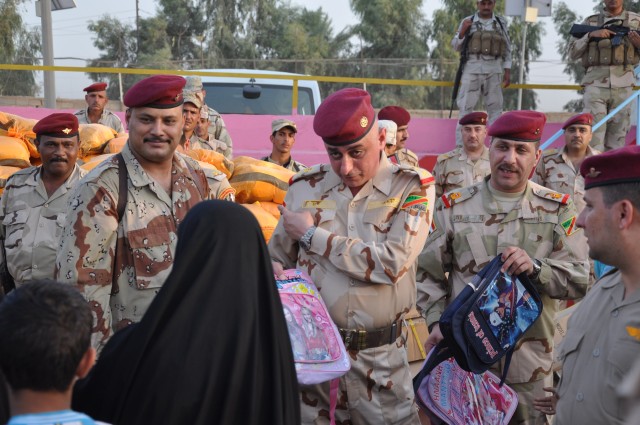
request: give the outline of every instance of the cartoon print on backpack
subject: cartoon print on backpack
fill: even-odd
[[[308,358],[308,356],[305,341],[304,343],[305,337],[302,330],[295,317],[289,308],[283,305],[284,314],[287,325],[295,361],[300,360],[304,360]]]

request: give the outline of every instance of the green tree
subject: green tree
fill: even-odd
[[[181,62],[180,67],[190,67],[190,63],[198,62],[200,55],[200,48],[196,43],[198,37],[205,37],[205,29],[204,6],[197,0],[159,0],[159,10],[157,18],[165,22],[164,29],[166,37],[171,49],[171,57],[174,61]]]
[[[528,23],[525,57],[525,64],[523,76],[523,83],[527,83],[530,70],[530,63],[538,58],[541,54],[541,38],[544,33],[543,23],[538,23],[532,24]],[[520,54],[522,47],[523,32],[525,23],[520,19],[513,19],[508,30],[512,45],[512,57],[511,80],[512,83],[518,82],[521,60]],[[522,101],[521,108],[525,109],[536,110],[538,103],[537,94],[532,90],[526,89],[522,91]],[[517,102],[518,90],[504,90],[504,110],[513,110],[517,108]]]
[[[30,31],[24,28],[21,14],[23,7],[24,0],[1,0],[0,5],[0,63],[15,64],[38,65],[40,60],[41,52],[41,35],[36,30]],[[0,95],[7,96],[19,95],[26,96],[34,96],[38,94],[38,86],[35,80],[35,71],[22,71],[0,70]]]

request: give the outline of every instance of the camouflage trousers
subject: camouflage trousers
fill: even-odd
[[[518,395],[518,406],[509,424],[510,425],[547,425],[551,423],[547,415],[537,410],[533,406],[534,399],[544,397],[550,395],[543,390],[544,387],[553,387],[553,378],[551,373],[543,379],[528,383],[508,384]]]
[[[632,93],[632,87],[620,88],[608,88],[589,86],[585,86],[584,97],[584,107],[583,112],[589,112],[594,116],[596,124],[598,122],[630,96]],[[601,151],[606,151],[624,146],[627,133],[630,127],[630,107],[626,107],[593,133],[590,146]]]
[[[419,424],[417,409],[414,399],[411,374],[403,341],[400,337],[395,343],[375,348],[349,352],[351,359],[351,370],[339,380],[338,400],[335,414],[336,424],[341,425],[376,424]],[[311,386],[300,386],[302,424],[329,424],[330,382]]]
[[[488,115],[488,124],[492,123],[499,117],[502,112],[503,106],[502,77],[502,73],[475,74],[464,72],[460,84],[457,100],[457,104],[460,118],[474,111],[481,96],[482,96],[484,107]],[[458,123],[456,129],[456,146],[462,146],[461,127]]]

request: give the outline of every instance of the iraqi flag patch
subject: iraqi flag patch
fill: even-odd
[[[574,216],[561,223],[562,228],[564,229],[567,236],[571,235],[572,234],[576,231],[576,225],[575,227],[576,220],[576,216]]]
[[[405,200],[400,209],[410,209],[422,211],[426,212],[428,208],[428,200],[426,197],[417,195],[409,195]]]

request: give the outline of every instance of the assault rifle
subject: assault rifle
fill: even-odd
[[[624,36],[628,35],[629,32],[633,32],[640,33],[640,31],[631,29],[622,25],[624,20],[620,19],[614,19],[616,20],[611,20],[601,26],[596,26],[576,24],[572,25],[570,32],[571,35],[576,38],[581,38],[588,33],[602,29],[608,29],[616,34],[611,39],[611,45],[614,47],[621,44]]]
[[[451,120],[453,108],[456,101],[460,86],[461,80],[463,74],[464,68],[468,59],[468,45],[471,39],[470,34],[471,27],[469,28],[466,34],[461,47],[460,54],[460,61],[455,78],[454,83],[450,109],[449,116]]]

